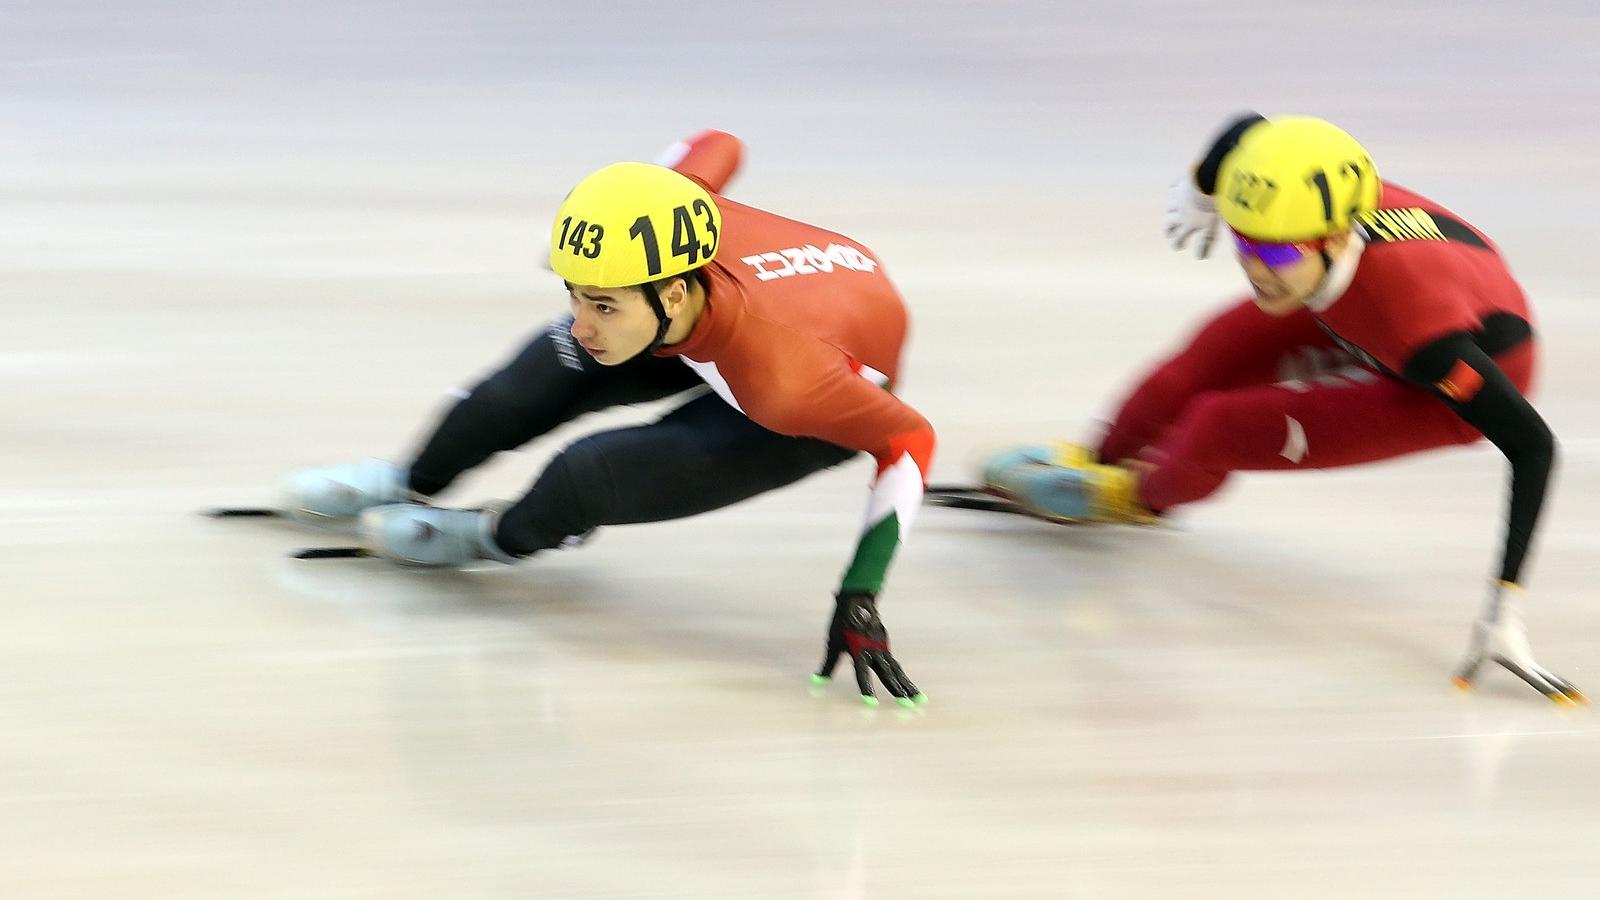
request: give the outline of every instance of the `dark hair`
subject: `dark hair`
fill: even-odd
[[[656,291],[658,295],[665,292],[675,280],[683,279],[690,288],[697,284],[704,285],[697,269],[660,279],[649,283]]]

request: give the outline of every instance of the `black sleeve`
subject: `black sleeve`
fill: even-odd
[[[1511,465],[1510,499],[1500,579],[1516,584],[1543,504],[1556,453],[1556,440],[1542,417],[1468,332],[1458,332],[1440,339],[1419,350],[1405,366],[1405,378],[1428,389],[1501,450]]]
[[[609,368],[595,361],[571,338],[571,317],[565,317],[544,328],[506,365],[479,383],[448,411],[410,465],[409,488],[425,496],[439,492],[463,472],[484,462],[495,453],[514,449],[580,415],[613,406],[660,399],[704,383],[678,359],[645,356]]]
[[[1246,131],[1258,123],[1266,121],[1264,117],[1251,111],[1231,122],[1213,142],[1195,170],[1195,182],[1200,191],[1208,196],[1215,193],[1218,174],[1224,157],[1236,147]]]

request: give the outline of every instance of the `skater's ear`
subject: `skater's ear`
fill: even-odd
[[[693,292],[692,288],[696,282],[694,273],[690,272],[653,282],[665,313],[669,319],[676,318],[685,311]]]
[[[1349,245],[1353,232],[1349,228],[1329,234],[1325,239],[1324,250],[1327,255],[1335,258],[1341,255]]]

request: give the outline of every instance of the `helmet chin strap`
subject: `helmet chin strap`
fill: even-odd
[[[658,291],[653,283],[646,283],[639,286],[646,300],[658,318],[658,327],[652,342],[645,348],[635,355],[630,360],[650,355],[660,348],[664,343],[673,320],[667,316]]]
[[[1334,260],[1327,251],[1325,246],[1318,251],[1324,266],[1324,272],[1309,296],[1315,297],[1320,295],[1328,285],[1333,276],[1334,270]]]
[[[1325,265],[1324,274],[1313,291],[1306,297],[1305,304],[1314,311],[1322,311],[1339,298],[1348,288],[1365,245],[1359,234],[1352,234],[1349,243],[1336,259],[1325,248],[1319,252]]]

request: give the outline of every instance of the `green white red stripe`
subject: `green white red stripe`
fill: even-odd
[[[891,442],[891,453],[879,461],[879,471],[870,496],[865,525],[854,557],[843,579],[841,590],[880,591],[897,547],[909,532],[922,503],[933,447],[933,437],[930,433],[902,435]]]

